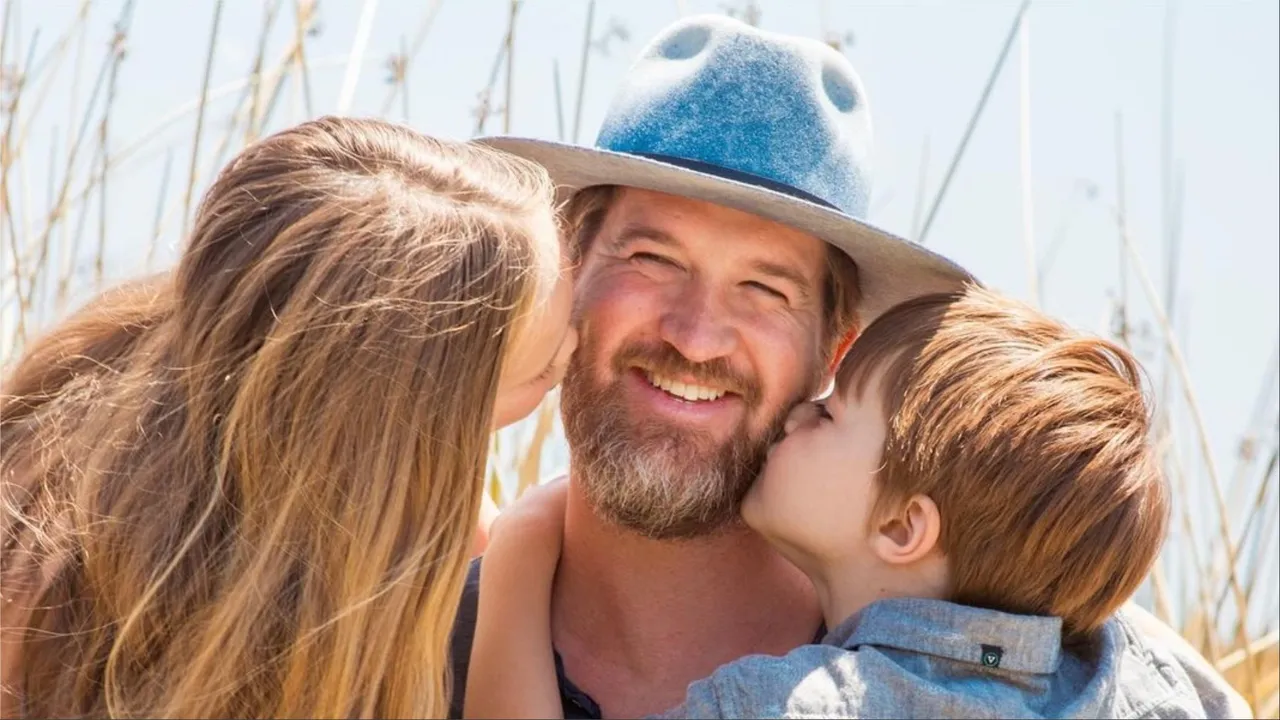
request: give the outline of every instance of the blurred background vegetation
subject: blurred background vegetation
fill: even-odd
[[[0,41],[0,362],[10,363],[31,338],[111,282],[168,267],[179,252],[194,206],[218,169],[248,142],[321,113],[375,115],[449,137],[510,133],[589,143],[620,76],[646,40],[675,18],[695,12],[724,12],[766,29],[815,36],[849,55],[867,83],[876,124],[880,182],[873,197],[872,220],[956,258],[989,283],[1132,347],[1147,367],[1157,406],[1158,446],[1178,499],[1173,533],[1140,601],[1180,631],[1247,697],[1259,717],[1277,717],[1280,702],[1277,454],[1280,442],[1277,180],[1279,168],[1276,3],[1032,3],[1021,0],[916,3],[543,0],[191,0],[6,0]],[[567,458],[554,395],[526,422],[496,437],[489,492],[501,507],[530,485],[564,470]]]

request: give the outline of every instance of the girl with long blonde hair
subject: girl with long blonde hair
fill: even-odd
[[[552,205],[552,185],[541,167],[475,145],[437,140],[380,121],[324,118],[279,133],[248,148],[227,166],[204,198],[182,257],[174,271],[111,290],[33,344],[5,377],[0,406],[2,640],[5,714],[34,716],[191,717],[437,717],[447,712],[447,646],[480,509],[490,431],[526,415],[558,380],[576,337],[569,328],[571,293]]]

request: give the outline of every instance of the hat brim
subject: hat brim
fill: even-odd
[[[862,300],[858,317],[863,327],[897,303],[929,293],[954,291],[977,280],[953,261],[894,234],[830,208],[771,189],[634,155],[543,140],[502,136],[480,138],[475,141],[545,166],[563,200],[579,189],[597,185],[622,185],[693,198],[748,212],[809,233],[844,251],[857,263]]]

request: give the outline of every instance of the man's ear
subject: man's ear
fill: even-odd
[[[826,397],[833,391],[836,374],[841,363],[858,335],[857,329],[853,328],[845,335],[841,339],[837,345],[833,356],[821,379],[819,394],[810,399],[817,400]]]
[[[916,494],[900,505],[897,510],[879,520],[872,541],[875,551],[882,561],[891,565],[905,565],[919,561],[929,555],[937,545],[941,529],[941,517],[935,502],[928,495]]]
[[[849,330],[840,340],[836,346],[832,359],[827,369],[827,374],[824,378],[824,387],[829,385],[841,363],[859,334],[857,326]]]

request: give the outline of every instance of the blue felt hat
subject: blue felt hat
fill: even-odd
[[[865,324],[897,302],[928,292],[954,289],[971,277],[952,261],[866,222],[872,175],[869,165],[871,121],[863,86],[845,56],[817,40],[766,32],[724,16],[706,15],[683,19],[664,29],[645,49],[623,80],[592,148],[527,138],[489,137],[478,141],[543,164],[564,192],[605,184],[632,186],[684,196],[740,209],[808,232],[844,250],[858,265],[864,301],[859,313]]]

